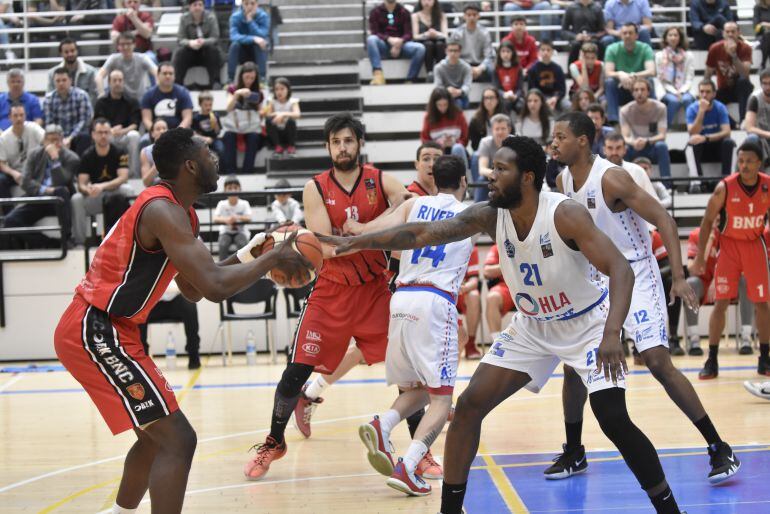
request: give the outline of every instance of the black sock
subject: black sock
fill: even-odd
[[[444,482],[442,486],[441,508],[440,510],[441,514],[460,514],[462,511],[463,502],[467,486],[467,482],[460,484],[451,484]]]
[[[768,343],[760,343],[759,348],[760,346],[760,356],[764,359],[766,359],[770,357],[770,344]]]
[[[720,443],[722,441],[708,415],[705,416],[693,424],[696,426],[697,430],[698,429],[709,446]]]
[[[284,441],[284,434],[288,421],[292,415],[299,397],[298,395],[292,398],[283,397],[278,391],[277,387],[274,399],[274,407],[272,415],[270,435],[280,444]]]
[[[710,345],[709,348],[709,354],[708,359],[715,361],[717,361],[719,348],[718,346],[714,346]]]
[[[410,416],[405,419],[407,423],[410,435],[413,438],[419,424],[423,417],[426,409],[422,408]]]
[[[574,423],[565,422],[566,435],[567,439],[567,448],[572,449],[579,447],[582,443],[581,444],[582,428],[582,420]]]
[[[667,486],[665,490],[658,494],[650,498],[651,501],[655,509],[657,514],[680,514],[680,511],[670,487]]]

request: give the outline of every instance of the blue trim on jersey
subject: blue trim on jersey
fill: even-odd
[[[423,285],[404,285],[397,287],[396,292],[403,291],[422,291],[431,292],[445,299],[454,305],[456,304],[456,300],[453,295],[447,292],[437,288],[431,286]]]
[[[590,311],[599,305],[604,301],[608,294],[608,290],[604,288],[602,294],[596,302],[582,310],[557,319],[559,321],[572,319],[582,315]]]

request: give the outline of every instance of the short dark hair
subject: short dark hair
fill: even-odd
[[[601,114],[601,115],[603,119],[606,115],[605,111],[601,104],[597,103],[592,103],[587,107],[586,112],[586,113],[591,112],[597,112]]]
[[[68,71],[65,67],[61,66],[54,69],[53,75],[59,75],[63,74],[69,76],[69,72]]]
[[[762,79],[769,78],[770,78],[770,67],[764,69],[760,72],[759,76],[760,82]]]
[[[594,123],[586,113],[577,111],[573,111],[561,115],[556,121],[559,122],[566,122],[570,130],[575,136],[575,137],[586,136],[589,142],[593,142],[596,133],[596,129]]]
[[[364,138],[364,129],[363,125],[359,120],[355,119],[350,112],[342,112],[329,117],[324,124],[324,141],[328,143],[332,134],[336,133],[346,128],[351,130],[359,141]]]
[[[511,21],[511,25],[512,25],[517,22],[524,22],[526,26],[527,22],[527,18],[521,15],[517,15],[513,17]]]
[[[288,78],[284,77],[278,77],[273,80],[272,87],[274,91],[276,85],[282,85],[287,88],[287,100],[291,98],[292,92],[292,87],[290,82]]]
[[[76,49],[78,48],[77,41],[70,37],[65,37],[67,38],[62,39],[59,44],[58,47],[59,53],[61,53],[63,46],[66,45],[70,44],[75,45]]]
[[[543,48],[541,47],[545,46],[549,47],[553,49],[554,47],[553,42],[549,39],[544,39],[540,41],[538,48]]]
[[[173,179],[177,177],[180,168],[185,160],[195,160],[195,153],[205,146],[205,144],[202,139],[194,137],[194,133],[192,129],[176,127],[164,133],[155,141],[152,152],[153,159],[160,178],[163,179]]]
[[[521,173],[532,171],[535,175],[534,185],[537,191],[541,191],[546,171],[546,155],[541,145],[532,138],[524,136],[516,136],[512,135],[505,138],[502,143],[502,147],[508,148],[514,151],[516,164]]]
[[[466,176],[466,168],[464,163],[459,157],[450,155],[442,155],[436,161],[433,166],[433,177],[437,188],[442,189],[458,190],[460,186],[461,178]]]
[[[620,141],[624,143],[625,145],[625,140],[623,136],[620,132],[616,131],[611,132],[605,136],[605,143],[609,141]]]
[[[467,12],[469,10],[473,10],[477,12],[481,11],[480,5],[478,3],[474,2],[469,2],[464,5],[463,9],[463,13]]]
[[[756,154],[760,161],[764,160],[763,159],[763,152],[761,147],[759,144],[752,141],[746,141],[738,148],[737,152],[752,152]]]
[[[91,131],[95,130],[96,125],[106,124],[111,126],[111,123],[107,118],[103,117],[98,117],[93,119],[90,125],[90,129]]]
[[[135,42],[135,37],[132,33],[128,31],[123,31],[125,32],[121,32],[118,36],[117,41],[129,41],[133,43]]]
[[[224,182],[224,187],[235,184],[236,185],[241,186],[241,184],[237,176],[237,175],[232,174],[227,176]],[[190,4],[193,1],[199,1],[197,0],[191,0]]]
[[[174,65],[170,62],[168,61],[164,61],[159,64],[157,69],[158,73],[160,73],[162,69],[167,67],[172,69],[170,70],[175,71]]]
[[[11,105],[9,111],[14,109],[17,108],[24,108],[26,113],[26,107],[24,103],[19,101],[15,101],[11,103]]]
[[[637,24],[629,21],[629,22],[624,23],[622,26],[624,27],[629,26],[634,28],[636,34],[639,34],[639,29]]]
[[[426,141],[419,146],[416,153],[416,160],[420,159],[422,151],[427,148],[431,148],[443,151],[443,147],[434,141]]]
[[[714,83],[711,79],[705,79],[701,80],[698,84],[698,88],[700,88],[700,86],[707,86],[711,87],[713,91],[716,91],[716,87]]]

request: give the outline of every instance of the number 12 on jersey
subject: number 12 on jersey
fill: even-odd
[[[411,262],[413,264],[417,264],[419,259],[424,258],[431,259],[432,261],[431,265],[435,268],[445,259],[446,255],[445,250],[446,244],[435,246],[430,246],[414,249],[412,253]]]

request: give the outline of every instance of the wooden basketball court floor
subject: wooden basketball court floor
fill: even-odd
[[[199,438],[190,478],[184,511],[194,513],[258,512],[263,513],[437,513],[440,503],[440,482],[435,482],[432,496],[410,499],[384,485],[385,479],[369,467],[356,427],[387,408],[397,392],[384,384],[384,365],[360,366],[324,394],[325,401],[315,413],[312,439],[305,440],[293,426],[287,430],[288,454],[274,464],[263,482],[245,482],[241,471],[251,445],[263,441],[269,424],[275,384],[284,368],[261,358],[258,366],[246,366],[244,357],[238,355],[233,366],[223,368],[219,357],[204,358],[204,368],[193,373],[185,369],[186,359],[180,356],[178,369],[165,372]],[[0,513],[100,512],[111,508],[122,469],[123,456],[134,440],[132,432],[114,438],[79,385],[54,362],[50,372],[35,371],[24,365],[1,364],[0,378]],[[468,513],[603,512],[652,513],[645,496],[598,427],[590,411],[586,412],[583,441],[590,453],[588,473],[564,481],[548,482],[541,475],[564,440],[560,396],[562,378],[556,374],[538,396],[524,391],[505,402],[487,418],[483,428],[480,451],[471,471],[466,506]],[[740,384],[746,379],[756,380],[756,356],[738,356],[732,344],[720,353],[721,374],[717,380],[699,381],[697,377],[703,358],[677,357],[675,363],[693,383],[722,436],[732,444],[744,464],[739,476],[721,487],[707,484],[708,460],[700,435],[643,367],[631,366],[628,399],[631,416],[658,448],[665,471],[682,508],[690,513],[770,513],[770,403],[749,395]],[[462,361],[456,393],[463,391],[477,363]],[[404,423],[392,434],[397,451],[405,451],[409,441]],[[443,452],[444,433],[432,448],[439,460]],[[150,512],[147,497],[138,512]]]

